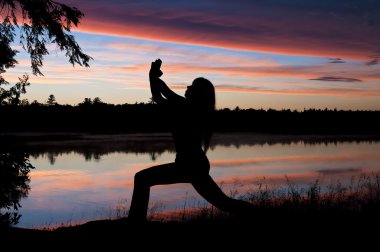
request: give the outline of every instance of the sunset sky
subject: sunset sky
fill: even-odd
[[[54,94],[60,104],[77,104],[85,98],[100,97],[104,102],[117,104],[141,102],[148,102],[151,96],[149,88],[148,73],[151,62],[158,58],[162,59],[163,80],[178,93],[183,95],[186,87],[195,77],[203,76],[215,84],[217,95],[217,108],[252,108],[297,109],[320,108],[364,110],[380,110],[380,1],[374,0],[246,0],[185,1],[65,0],[58,1],[73,6],[84,12],[85,16],[73,33],[84,51],[95,59],[90,62],[90,68],[72,66],[54,44],[50,46],[50,55],[44,59],[43,76],[32,76],[29,57],[21,48],[17,58],[19,65],[3,74],[7,80],[13,82],[25,72],[31,75],[31,84],[24,98],[45,102],[50,94]]]

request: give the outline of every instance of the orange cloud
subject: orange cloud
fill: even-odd
[[[217,91],[224,92],[242,92],[246,93],[246,92],[266,94],[270,94],[293,95],[318,95],[341,96],[348,97],[357,96],[362,96],[375,97],[380,96],[380,90],[355,89],[344,88],[328,89],[309,88],[301,89],[298,88],[281,90],[265,89],[244,87],[226,87],[220,86],[216,87]]]
[[[247,62],[243,62],[243,65],[238,65],[233,67],[229,66],[211,67],[206,65],[176,64],[166,64],[163,66],[165,73],[182,73],[186,72],[193,73],[201,73],[214,74],[212,73],[227,75],[251,78],[263,77],[270,78],[276,77],[289,78],[299,78],[309,82],[318,75],[333,75],[337,71],[341,71],[343,68],[333,68],[327,64],[314,65],[296,66],[298,65],[291,66],[281,65],[268,62],[264,62],[262,66],[260,62],[252,62],[250,66]],[[359,69],[344,77],[354,79],[358,78],[364,80],[380,80],[380,73],[369,71],[372,69]],[[139,71],[146,72],[149,67],[145,64],[137,64],[125,67],[121,66],[116,67],[113,69],[128,71]],[[215,62],[219,62],[217,58]]]

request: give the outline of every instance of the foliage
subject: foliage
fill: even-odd
[[[14,152],[10,153],[6,152],[1,152],[0,155],[0,209],[14,210],[15,212],[11,213],[11,212],[0,213],[0,226],[5,226],[13,224],[17,224],[18,220],[20,217],[17,212],[18,208],[21,207],[20,202],[21,199],[27,197],[30,189],[29,183],[30,181],[29,174],[30,170],[34,168],[30,163],[28,154],[21,152]]]
[[[26,86],[29,86],[30,84],[28,80],[29,80],[29,75],[25,75],[21,78],[19,78],[19,82],[18,82],[12,87],[8,90],[2,88],[1,85],[1,79],[0,82],[0,105],[8,104],[12,105],[15,105],[20,104],[20,98],[21,94],[25,94],[26,92]]]
[[[101,98],[97,97],[93,98],[95,99],[88,98],[84,98],[84,100],[80,103],[78,103],[78,106],[85,107],[90,107],[95,105],[96,106],[102,105],[106,106],[107,104],[102,101]]]
[[[57,102],[55,97],[52,93],[51,96],[50,94],[46,103],[48,106],[52,106],[57,104]]]
[[[0,55],[0,105],[6,103],[14,104],[20,102],[19,98],[21,93],[25,93],[25,87],[29,85],[28,76],[24,75],[16,85],[7,91],[1,86],[9,84],[1,75],[6,72],[7,69],[12,68],[18,63],[15,58],[18,51],[12,48],[16,35],[16,27],[19,28],[20,36],[20,43],[25,51],[30,55],[32,71],[34,75],[42,75],[41,68],[43,65],[44,56],[49,54],[46,44],[56,44],[61,51],[65,51],[69,61],[73,65],[77,64],[88,67],[91,57],[83,52],[73,35],[70,34],[72,26],[78,26],[80,19],[85,15],[75,7],[70,7],[64,4],[49,0],[0,0],[0,14],[3,19],[0,24]]]

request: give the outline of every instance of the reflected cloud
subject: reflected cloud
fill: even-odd
[[[53,188],[62,191],[67,190],[71,191],[73,190],[78,191],[87,188],[95,188],[101,185],[109,187],[129,187],[133,185],[133,177],[136,172],[144,168],[153,166],[149,164],[141,164],[137,165],[130,165],[123,168],[121,167],[117,170],[103,172],[101,177],[96,173],[89,171],[74,170],[70,171],[64,170],[36,171],[31,172],[33,179],[33,183],[38,185],[38,192],[35,188],[34,192],[36,193],[40,192],[47,193]]]
[[[217,167],[232,166],[253,165],[271,163],[292,163],[325,162],[323,163],[330,162],[347,162],[357,160],[355,161],[374,160],[380,160],[380,158],[377,153],[369,154],[340,153],[340,154],[331,155],[309,156],[287,156],[271,157],[257,158],[247,159],[225,160],[212,160],[211,163],[212,165]]]
[[[44,171],[39,171],[37,170],[32,173],[33,180],[33,184],[39,184],[38,188],[33,189],[36,194],[42,192],[50,194],[52,190],[78,190],[83,188],[87,188],[98,185],[102,178],[97,178],[96,176],[92,176],[83,172],[79,170],[73,171],[60,170]]]
[[[33,178],[40,179],[38,178],[43,178],[43,179],[51,177],[61,177],[59,176],[66,177],[75,176],[79,176],[83,174],[84,173],[78,170],[56,170],[42,171],[36,170],[32,172],[33,176]]]
[[[266,185],[270,188],[286,187],[290,183],[297,185],[299,187],[311,185],[318,180],[321,185],[326,186],[339,182],[345,185],[349,185],[352,181],[353,178],[359,178],[365,174],[373,174],[373,170],[359,169],[343,168],[341,170],[335,169],[331,173],[326,168],[326,172],[312,171],[304,171],[280,174],[257,173],[253,175],[252,174],[238,175],[227,175],[216,179],[215,181],[224,188],[224,192],[228,192],[231,188],[236,187],[237,181],[241,184],[240,191],[244,193],[250,190],[256,190],[261,185]],[[375,172],[377,175],[380,171]]]

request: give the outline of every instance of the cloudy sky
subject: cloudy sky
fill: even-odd
[[[183,95],[186,87],[195,78],[201,76],[207,78],[214,83],[217,93],[217,108],[263,108],[286,109],[323,108],[380,110],[380,0],[252,0],[178,1],[72,0],[58,1],[79,8],[85,15],[80,24],[73,32],[83,50],[94,58],[89,69],[70,65],[62,53],[52,44],[50,55],[44,59],[43,76],[31,76],[32,84],[24,98],[44,102],[50,94],[54,94],[60,104],[77,104],[85,98],[100,97],[103,101],[116,104],[142,102],[148,102],[150,97],[148,74],[150,63],[159,57],[163,60],[163,80],[178,93]],[[21,51],[18,57],[19,65],[4,75],[6,79],[12,81],[25,72],[30,73],[30,59]]]

